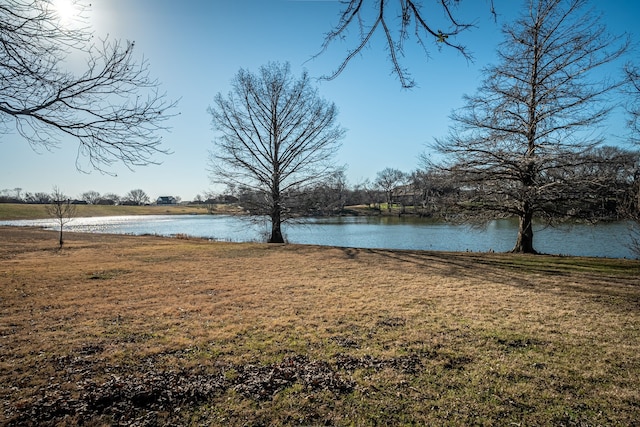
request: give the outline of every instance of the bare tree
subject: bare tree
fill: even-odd
[[[3,203],[20,203],[24,201],[22,194],[22,188],[18,187],[13,189],[6,189],[0,190],[0,200]]]
[[[296,199],[296,202],[291,204],[291,209],[293,213],[302,216],[322,216],[339,214],[343,212],[345,207],[348,192],[345,173],[343,169],[339,169],[324,180],[312,186],[308,186],[298,191],[293,192],[292,197]]]
[[[575,167],[562,171],[555,171],[556,176],[558,173],[571,174],[571,179],[561,179],[571,183],[571,188],[564,189],[565,197],[559,198],[555,206],[550,206],[546,213],[553,215],[565,215],[568,210],[573,217],[577,217],[594,222],[601,220],[629,218],[632,214],[635,197],[631,195],[635,186],[634,174],[637,169],[639,158],[638,153],[618,147],[610,146],[602,146],[575,157]]]
[[[626,90],[629,101],[627,105],[627,110],[629,114],[628,126],[630,130],[630,140],[636,147],[636,149],[640,148],[640,69],[636,66],[629,64],[625,68],[628,83]],[[631,248],[637,256],[640,256],[640,162],[636,162],[633,178],[633,185],[630,187],[626,207],[626,212],[628,216],[634,223],[631,227],[631,237],[632,241]]]
[[[378,31],[383,33],[393,72],[398,78],[403,88],[410,88],[416,85],[409,72],[401,65],[401,58],[405,55],[404,45],[412,36],[428,57],[429,44],[439,49],[443,46],[455,49],[468,59],[472,57],[463,45],[453,41],[455,37],[464,31],[473,27],[473,24],[460,22],[455,16],[454,8],[460,0],[436,0],[436,6],[431,10],[416,0],[344,0],[346,5],[340,14],[339,22],[331,31],[326,34],[322,49],[314,58],[326,51],[335,41],[346,39],[350,29],[359,32],[355,46],[349,50],[345,58],[337,69],[322,79],[330,80],[335,78],[346,68],[350,61],[364,50]],[[489,0],[490,10],[495,17],[493,0]]]
[[[449,199],[453,197],[457,190],[454,182],[450,179],[449,174],[426,165],[425,169],[420,169],[412,172],[409,178],[414,194],[414,206],[420,206],[419,212],[421,216],[433,216],[446,217],[446,209],[450,204]]]
[[[79,141],[77,167],[81,169],[79,158],[84,155],[94,169],[102,170],[118,160],[129,167],[154,163],[152,155],[168,152],[160,146],[161,140],[157,132],[166,129],[164,122],[171,116],[170,111],[176,105],[159,92],[159,82],[150,77],[147,60],[137,62],[133,56],[134,42],[104,41],[97,45],[93,44],[93,33],[77,22],[73,25],[63,23],[57,13],[52,0],[5,0],[0,7],[0,133],[9,133],[13,127],[35,150],[42,148],[50,150],[59,145],[61,136],[68,135]],[[70,58],[77,58],[79,53],[86,56],[86,70],[78,75],[64,68]],[[84,8],[79,2],[75,2],[81,13]]]
[[[149,203],[150,199],[146,192],[141,189],[135,189],[128,192],[123,198],[124,203],[128,204],[137,205],[141,205]]]
[[[65,195],[60,190],[57,186],[54,186],[53,191],[51,194],[51,201],[45,208],[48,215],[52,217],[59,225],[59,247],[62,248],[63,244],[63,226],[73,220],[76,214],[76,205]]]
[[[85,192],[81,195],[81,199],[89,204],[95,205],[98,201],[102,199],[102,197],[99,193],[99,192],[92,190]]]
[[[448,158],[443,167],[456,174],[461,181],[467,200],[466,208],[482,211],[489,218],[515,216],[519,218],[519,230],[514,252],[534,253],[532,224],[535,216],[547,217],[568,197],[579,196],[581,191],[590,191],[591,184],[572,171],[591,159],[585,155],[602,141],[593,130],[607,115],[611,108],[606,95],[619,84],[606,78],[596,79],[591,72],[620,57],[627,51],[628,41],[608,34],[592,11],[583,12],[586,0],[529,0],[520,18],[513,24],[504,26],[505,41],[498,48],[499,63],[484,70],[485,78],[476,95],[465,97],[466,105],[451,116],[455,123],[447,139],[436,141],[436,148]]]
[[[51,197],[48,193],[38,192],[36,193],[26,193],[25,198],[26,203],[35,204],[43,204],[50,203],[51,199]]]
[[[257,75],[241,68],[232,82],[232,90],[226,97],[219,93],[215,96],[214,103],[208,110],[212,117],[213,129],[218,132],[210,158],[212,182],[235,186],[240,190],[247,189],[261,196],[256,212],[268,215],[271,220],[271,232],[269,242],[284,242],[281,226],[282,222],[290,218],[288,207],[288,193],[319,181],[334,171],[333,157],[345,132],[336,122],[338,111],[335,105],[322,99],[312,85],[305,71],[298,80],[292,75],[289,64],[270,63],[260,69]]]
[[[375,184],[378,187],[384,192],[387,204],[387,208],[390,213],[393,201],[393,194],[397,187],[405,183],[407,177],[405,173],[397,169],[387,168],[377,173]]]
[[[625,91],[628,96],[629,101],[627,105],[627,110],[629,115],[628,126],[630,130],[631,141],[636,144],[640,144],[640,69],[632,64],[628,64],[625,69],[627,80],[626,90]]]
[[[15,199],[20,200],[22,200],[22,189],[23,188],[17,187],[12,190],[15,192]]]

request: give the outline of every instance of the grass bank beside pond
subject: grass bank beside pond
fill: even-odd
[[[197,214],[207,214],[209,211],[206,205],[159,205],[137,206],[111,205],[76,205],[77,210],[76,217],[118,216],[123,215],[174,215]],[[40,204],[22,204],[0,203],[0,220],[41,219],[49,217],[46,211],[46,205]],[[239,208],[222,205],[216,205],[213,209],[213,213],[239,213]]]
[[[374,250],[291,245],[209,242],[204,240],[69,233],[64,248],[58,252],[56,232],[0,226],[0,425],[333,425],[337,426],[410,425],[634,425],[640,418],[640,261],[521,255]]]

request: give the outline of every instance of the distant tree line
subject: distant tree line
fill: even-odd
[[[335,173],[322,182],[303,189],[292,188],[287,192],[288,213],[293,216],[317,216],[362,214],[377,215],[412,215],[459,222],[482,222],[488,220],[487,211],[493,205],[508,203],[511,197],[507,192],[494,191],[483,182],[473,184],[463,180],[455,171],[449,171],[433,166],[426,160],[421,168],[408,172],[388,167],[378,172],[373,180],[368,179],[360,183],[348,184],[344,170]],[[582,186],[559,189],[563,196],[547,202],[544,219],[553,222],[572,220],[592,222],[611,220],[636,219],[640,205],[640,154],[636,151],[606,145],[573,157],[574,168],[562,170],[562,174],[571,175],[572,182],[582,182]],[[210,194],[204,197],[198,196],[196,202],[203,203],[234,203],[240,205],[246,212],[257,215],[265,214],[261,193],[243,186],[229,186],[221,194]],[[559,177],[552,174],[545,178],[550,186],[559,181]],[[512,217],[506,209],[502,218]]]
[[[100,194],[99,192],[91,190],[83,193],[76,198],[65,196],[72,204],[107,205],[143,205],[150,204],[151,200],[147,193],[141,189],[134,189],[122,196],[112,193],[108,193]],[[23,192],[21,188],[0,190],[0,203],[16,203],[39,204],[50,204],[59,199],[59,191],[55,189],[52,193],[38,192]],[[173,200],[179,201],[178,197]]]
[[[475,185],[462,181],[459,175],[433,166],[425,159],[421,168],[408,172],[389,167],[378,172],[373,180],[369,179],[353,184],[349,183],[343,168],[311,186],[287,189],[286,198],[291,201],[286,208],[293,217],[365,214],[374,215],[410,215],[462,222],[486,221],[487,196],[493,191],[482,181]],[[553,221],[572,219],[593,222],[608,220],[637,219],[640,211],[640,152],[606,145],[574,157],[575,168],[562,171],[584,186],[562,189],[564,195],[562,201],[558,199],[548,205],[545,219]],[[257,215],[264,214],[263,194],[248,187],[230,185],[219,193],[207,192],[196,195],[190,204],[236,204],[246,212]],[[101,193],[91,190],[83,193],[73,200],[78,203],[94,205],[142,205],[151,203],[150,197],[142,189],[134,189],[122,196],[112,193]],[[21,188],[0,190],[0,203],[50,204],[53,200],[52,194],[43,192],[23,192]],[[497,191],[491,194],[491,204],[507,203],[510,197],[507,193]],[[559,177],[548,176],[548,183],[557,182]],[[506,211],[503,217],[510,216]]]

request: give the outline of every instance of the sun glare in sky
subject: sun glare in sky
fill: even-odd
[[[55,10],[61,21],[68,22],[75,18],[78,12],[74,4],[73,0],[53,0],[52,4]]]

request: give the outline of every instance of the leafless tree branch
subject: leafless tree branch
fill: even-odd
[[[337,25],[326,34],[320,52],[311,58],[315,58],[327,51],[332,44],[347,37],[349,30],[355,27],[359,35],[355,47],[348,50],[344,60],[333,72],[320,78],[328,81],[334,79],[344,71],[349,63],[369,45],[373,36],[382,28],[387,50],[391,61],[393,72],[398,78],[403,88],[410,88],[416,85],[410,74],[401,64],[401,59],[404,55],[404,42],[410,38],[412,33],[416,43],[428,53],[427,45],[432,45],[439,49],[444,46],[454,49],[471,61],[472,56],[463,45],[452,41],[457,36],[475,25],[461,22],[453,14],[453,8],[460,0],[438,0],[437,2],[444,15],[446,30],[441,30],[420,2],[413,0],[344,0],[345,7],[342,11]],[[496,16],[492,0],[490,4],[491,13]],[[413,26],[413,32],[409,31]]]
[[[159,82],[150,77],[147,60],[137,61],[133,58],[134,42],[102,41],[97,45],[92,42],[93,34],[84,27],[63,26],[50,0],[7,0],[0,7],[0,122],[3,126],[2,132],[7,133],[13,128],[35,149],[42,148],[50,150],[59,145],[61,136],[68,135],[79,141],[78,159],[85,156],[94,169],[103,170],[118,160],[129,167],[154,163],[153,155],[169,152],[162,148],[158,132],[168,130],[164,122],[172,116],[176,102],[167,100],[165,94],[159,92]],[[66,70],[79,53],[86,55],[85,71],[79,74]]]

